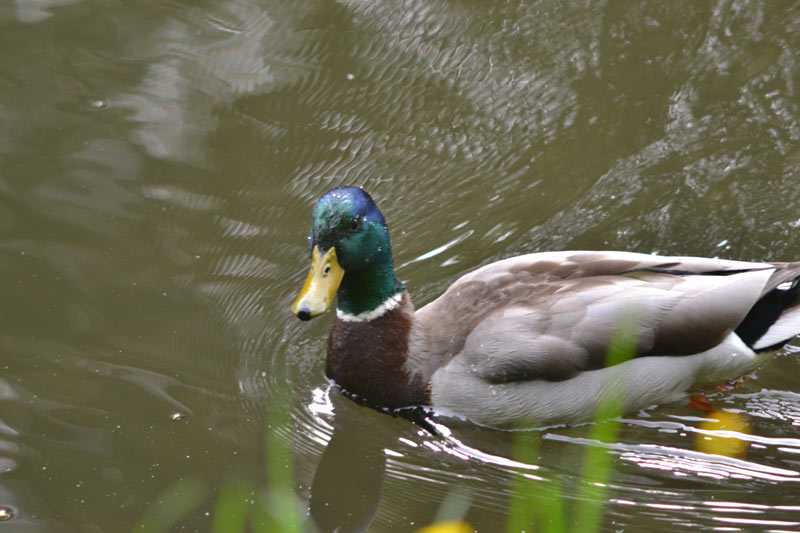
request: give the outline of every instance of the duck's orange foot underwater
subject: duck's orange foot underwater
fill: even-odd
[[[716,410],[713,404],[706,396],[700,395],[696,395],[690,397],[688,404],[689,408],[702,411],[706,413],[710,413]]]

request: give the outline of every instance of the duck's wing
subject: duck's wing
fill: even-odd
[[[525,255],[488,265],[459,279],[439,299],[417,311],[417,322],[424,326],[428,351],[438,353],[443,360],[452,357],[460,358],[485,380],[496,382],[530,379],[560,380],[569,378],[582,371],[604,367],[612,336],[621,327],[634,328],[636,356],[657,355],[679,356],[700,353],[716,346],[741,325],[760,300],[781,284],[800,277],[800,264],[751,263],[701,258],[665,257],[619,252],[563,252]]]

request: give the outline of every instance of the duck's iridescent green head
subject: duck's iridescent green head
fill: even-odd
[[[354,315],[374,310],[392,296],[403,290],[403,286],[394,275],[392,255],[388,231],[383,216],[372,199],[364,190],[354,187],[341,187],[329,191],[317,201],[312,214],[312,226],[309,238],[312,258],[312,265],[307,279],[292,307],[292,312],[301,319],[306,320],[323,314],[331,305],[335,294],[339,297],[338,306],[343,312]]]

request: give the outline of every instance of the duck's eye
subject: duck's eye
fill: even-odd
[[[354,218],[350,223],[349,230],[352,232],[356,232],[360,229],[361,225],[361,219],[359,218]]]

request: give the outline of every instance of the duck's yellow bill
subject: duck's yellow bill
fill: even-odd
[[[344,271],[338,263],[335,247],[331,248],[322,256],[316,244],[312,251],[312,262],[309,274],[299,294],[293,303],[291,309],[293,313],[302,320],[308,320],[316,317],[326,312],[331,305],[344,275]]]

